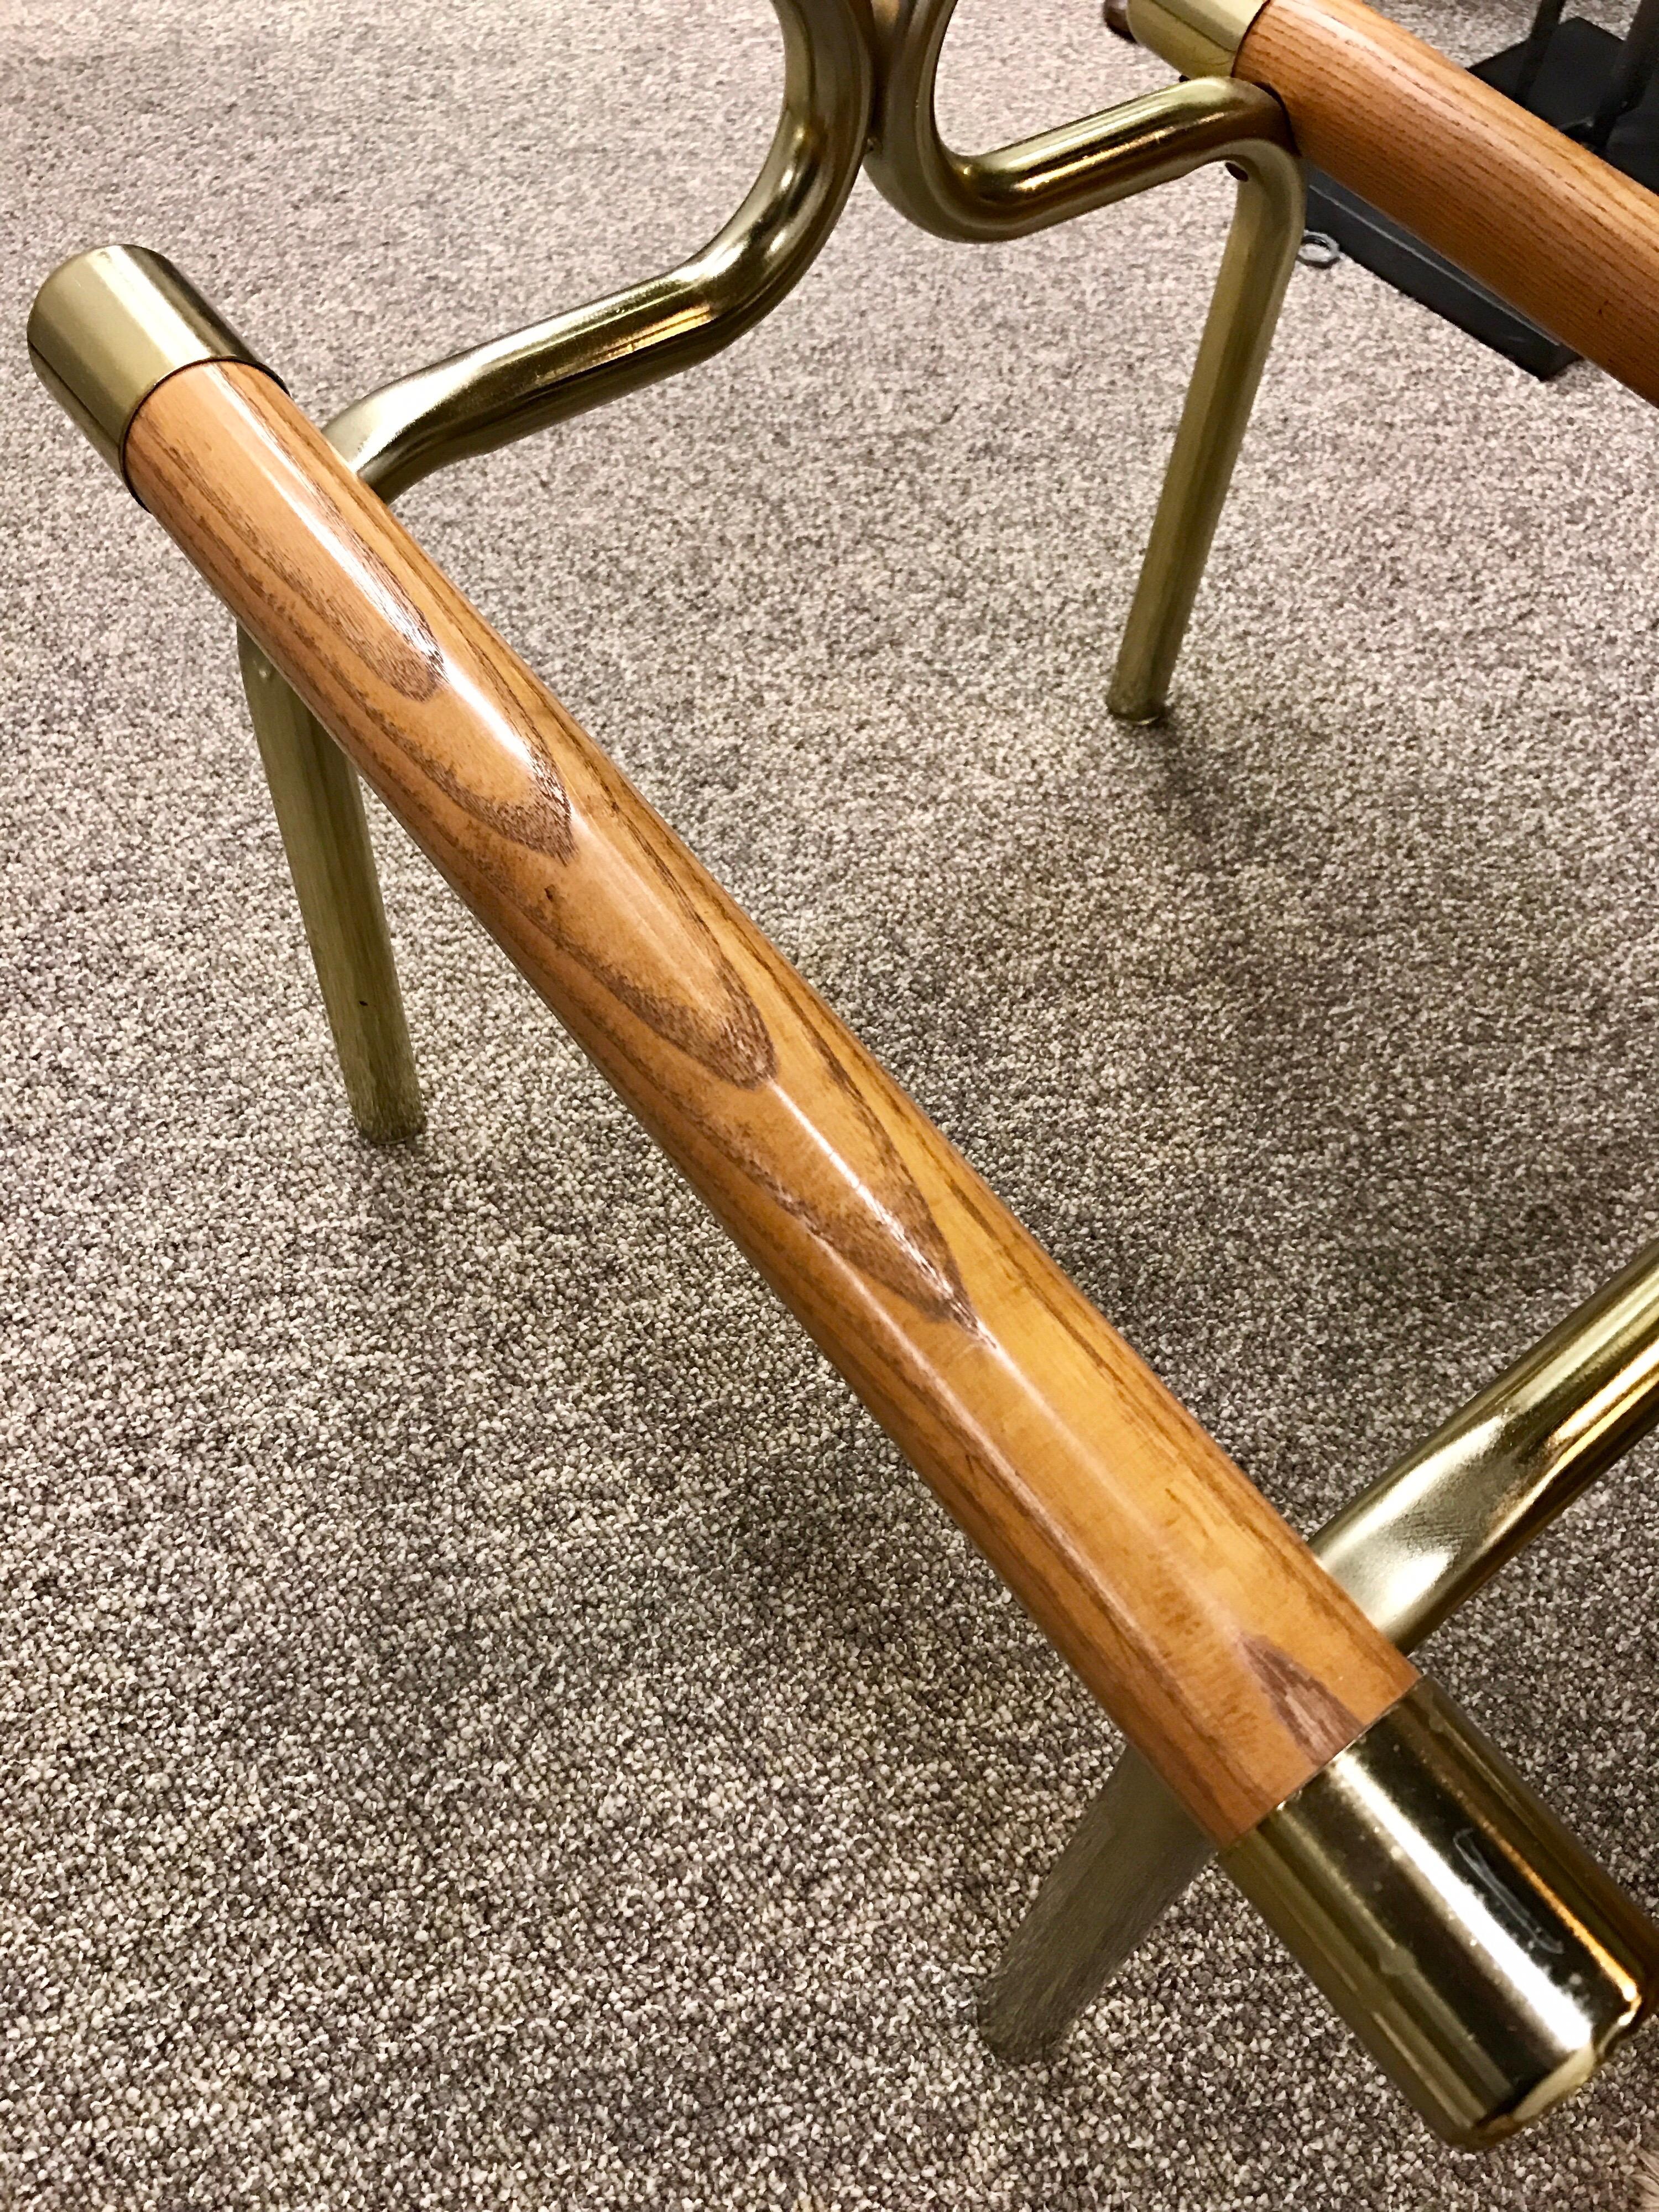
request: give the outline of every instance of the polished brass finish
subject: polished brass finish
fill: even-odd
[[[264,366],[168,259],[142,246],[114,246],[84,252],[63,264],[40,287],[27,319],[27,342],[32,361],[43,382],[112,468],[121,474],[123,443],[132,416],[160,382],[179,369],[201,361],[229,360]]]
[[[363,1135],[380,1143],[418,1134],[425,1118],[356,772],[255,647],[240,639],[242,673],[261,757],[355,1122]],[[271,374],[173,264],[146,248],[98,248],[65,263],[43,285],[28,322],[30,352],[46,386],[119,473],[128,427],[143,403],[167,377],[204,361],[235,360]]]
[[[1127,13],[1131,33],[1137,42],[1156,52],[1187,77],[1229,75],[1248,31],[1267,0],[1128,0]]]
[[[1279,103],[1225,77],[1177,85],[981,155],[963,155],[944,144],[936,123],[937,69],[957,0],[874,0],[878,73],[874,125],[866,166],[879,189],[906,216],[935,234],[965,242],[1013,239],[1111,204],[1218,161],[1231,163],[1239,179],[1236,214],[1108,697],[1112,712],[1139,723],[1160,715],[1303,235],[1305,194],[1288,126]]]
[[[1659,1973],[1659,1932],[1599,1869],[1498,1752],[1431,1683],[1425,1680],[1247,1837],[1222,1853],[1222,1863],[1377,2061],[1435,2129],[1451,2142],[1472,2147],[1490,2143],[1543,2114],[1580,2087],[1650,2008]]]
[[[1659,1419],[1659,1244],[1654,1244],[1329,1522],[1312,1542],[1316,1555],[1393,1640],[1409,1650],[1463,1603]],[[1213,1856],[1212,1846],[1144,1760],[1128,1752],[1087,1809],[1010,1942],[981,2002],[981,2025],[994,2049],[1027,2060],[1048,2051]]]
[[[757,324],[793,286],[832,229],[857,173],[867,132],[872,76],[865,19],[853,0],[773,0],[785,46],[783,111],[760,175],[736,214],[702,252],[670,272],[454,356],[375,390],[333,418],[325,434],[350,467],[388,500],[444,465],[497,447],[708,359]]]
[[[1408,1650],[1437,1627],[1659,1419],[1659,1243],[1650,1245],[1624,1270],[1388,1474],[1334,1516],[1314,1540],[1323,1564],[1392,1639]]]
[[[365,1138],[381,1143],[405,1140],[421,1133],[425,1117],[356,770],[251,640],[238,631],[239,658],[256,738],[354,1120]]]
[[[957,0],[874,0],[878,73],[866,171],[884,197],[912,222],[937,235],[963,243],[1015,239],[1113,204],[1216,161],[1245,162],[1291,151],[1291,143],[1282,108],[1258,88],[1221,79],[1170,87],[985,154],[965,155],[944,144],[936,119],[936,75]]]

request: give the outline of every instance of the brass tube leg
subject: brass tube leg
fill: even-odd
[[[1651,1245],[1436,1432],[1334,1516],[1312,1541],[1315,1553],[1384,1632],[1407,1650],[1436,1628],[1659,1419],[1659,1245]],[[1150,1766],[1129,1751],[1085,1810],[981,1995],[980,2027],[991,2047],[1008,2059],[1031,2060],[1050,2051],[1155,1923],[1214,1856],[1211,1846]]]
[[[1300,162],[1277,149],[1266,148],[1241,177],[1235,214],[1109,693],[1111,714],[1133,724],[1155,720],[1165,709],[1169,686],[1248,422],[1304,231],[1305,191]]]
[[[258,744],[354,1120],[364,1138],[391,1143],[416,1136],[424,1125],[424,1113],[360,788],[354,768],[252,641],[239,630],[239,659]]]
[[[1054,1861],[980,1996],[978,2018],[984,2039],[999,2056],[1018,2063],[1039,2059],[1054,2049],[1153,1926],[1213,1859],[1214,1848],[1151,1767],[1133,1750],[1125,1753]]]

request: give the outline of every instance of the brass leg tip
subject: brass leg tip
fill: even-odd
[[[1115,720],[1133,726],[1146,726],[1164,720],[1169,708],[1166,698],[1131,691],[1119,691],[1115,689],[1109,694],[1107,703],[1109,712]]]

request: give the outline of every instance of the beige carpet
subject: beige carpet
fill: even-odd
[[[227,622],[33,383],[21,335],[33,284],[70,250],[134,238],[179,258],[321,414],[398,368],[671,263],[736,204],[770,128],[777,53],[764,0],[0,0],[5,246],[0,266],[5,1481],[0,1620],[0,2203],[21,2208],[685,2207],[994,2212],[1625,2212],[1659,2096],[1659,2036],[1538,2133],[1485,2160],[1436,2147],[1218,1880],[1195,1892],[1052,2065],[1005,2070],[975,2039],[973,1990],[1113,1753],[1111,1732],[861,1413],[395,830],[381,844],[432,1126],[410,1152],[369,1152],[349,1132],[237,690]],[[1226,216],[1215,175],[1013,248],[954,249],[908,230],[867,188],[785,310],[720,362],[413,495],[410,522],[1284,1509],[1311,1526],[1659,1228],[1659,886],[1653,416],[1589,370],[1542,390],[1349,265],[1300,272],[1167,727],[1128,732],[1104,714],[1105,678]],[[1436,1643],[1437,1670],[1650,1905],[1659,1905],[1654,1455],[1638,1453]],[[946,121],[982,144],[1161,81],[1100,30],[1093,0],[964,0]],[[1437,27],[1462,57],[1516,35],[1522,9],[1482,3]]]

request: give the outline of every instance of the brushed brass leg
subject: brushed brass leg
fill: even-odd
[[[1304,228],[1305,191],[1300,163],[1286,157],[1258,162],[1241,173],[1235,214],[1109,693],[1112,714],[1133,724],[1155,720],[1164,712],[1170,683],[1243,437]]]
[[[1659,1244],[1653,1245],[1329,1522],[1312,1541],[1316,1554],[1379,1627],[1407,1650],[1448,1617],[1659,1419]],[[1008,1944],[980,2000],[980,2027],[993,2048],[1010,2060],[1033,2060],[1050,2051],[1214,1853],[1153,1770],[1130,1751],[1090,1805]]]
[[[239,659],[258,747],[354,1119],[363,1137],[382,1143],[410,1139],[424,1127],[424,1113],[360,788],[354,768],[253,643],[239,630]]]
[[[1036,2060],[1052,2051],[1160,1917],[1214,1858],[1214,1848],[1150,1766],[1132,1751],[1124,1754],[1044,1877],[1036,1898],[1009,1941],[979,2000],[979,2025],[988,2044],[999,2056],[1018,2063]]]

